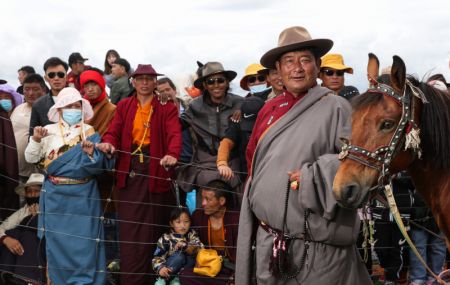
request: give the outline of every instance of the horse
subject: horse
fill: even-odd
[[[339,158],[341,162],[333,183],[333,194],[341,207],[356,208],[373,196],[375,190],[387,184],[396,172],[407,170],[411,176],[414,185],[429,207],[439,227],[446,236],[447,246],[450,250],[450,111],[450,94],[434,88],[406,74],[405,64],[400,57],[394,56],[390,75],[378,76],[379,62],[375,54],[369,54],[368,75],[370,88],[352,101],[352,130],[350,140],[345,140]]]

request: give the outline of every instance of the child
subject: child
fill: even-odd
[[[179,279],[176,276],[182,267],[194,267],[195,263],[194,257],[199,248],[203,248],[204,246],[201,242],[196,232],[190,228],[191,222],[188,209],[180,207],[177,208],[173,209],[170,215],[170,225],[172,229],[170,233],[166,233],[158,240],[157,245],[152,262],[153,268],[159,276],[158,280],[155,283],[155,285],[161,285],[166,284],[166,280],[170,280],[170,285],[180,285]]]

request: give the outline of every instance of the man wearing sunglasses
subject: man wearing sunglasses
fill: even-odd
[[[243,77],[240,82],[240,87],[245,90],[250,92],[246,97],[255,96],[259,97],[265,101],[266,101],[268,96],[271,91],[271,89],[267,82],[267,73],[262,73],[262,71],[268,70],[260,64],[254,63],[248,66],[245,71],[245,75]]]
[[[319,77],[322,81],[322,86],[326,87],[331,90],[337,95],[341,96],[349,100],[353,97],[359,94],[358,90],[352,86],[344,86],[344,73],[353,74],[353,69],[345,65],[343,58],[341,54],[327,54],[322,57],[322,61],[320,69]]]
[[[194,184],[201,185],[205,185],[214,180],[221,180],[220,174],[216,169],[216,161],[220,142],[224,137],[226,131],[231,123],[231,119],[236,110],[240,110],[243,98],[230,92],[230,83],[237,75],[236,71],[225,70],[222,64],[218,62],[208,62],[201,68],[201,76],[194,82],[194,86],[199,89],[203,90],[203,94],[190,102],[189,107],[181,116],[182,125],[186,129],[191,127],[192,133],[193,155],[191,160],[197,166],[187,165],[182,165],[177,170],[177,180],[186,182],[179,185],[185,192],[191,192]],[[229,165],[231,169],[238,170],[240,166],[238,152],[232,152],[229,159]],[[241,183],[236,176],[231,181],[227,181],[234,190]]]
[[[39,126],[45,126],[52,123],[48,120],[47,114],[50,108],[54,105],[58,95],[61,90],[66,87],[66,77],[68,68],[68,64],[59,58],[57,57],[51,57],[44,63],[45,79],[50,85],[50,92],[36,100],[33,105],[31,114],[30,123],[30,136],[34,135],[33,134],[34,127]]]

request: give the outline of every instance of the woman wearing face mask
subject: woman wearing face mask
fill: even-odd
[[[13,191],[18,184],[19,175],[18,158],[13,128],[10,118],[12,112],[15,107],[22,103],[22,96],[16,92],[14,88],[3,81],[3,84],[0,84],[0,220],[4,220],[8,216],[15,210],[19,208],[19,198]]]
[[[101,152],[95,149],[94,144],[100,141],[100,137],[90,125],[83,123],[93,116],[93,110],[88,101],[82,98],[80,94],[75,88],[66,87],[59,94],[57,103],[51,107],[48,113],[49,120],[56,123],[41,127],[35,127],[34,132],[25,151],[25,159],[30,163],[37,163],[44,168],[46,175],[40,200],[41,211],[38,227],[38,237],[46,237],[46,249],[49,277],[52,284],[74,284],[79,282],[85,284],[105,284],[105,274],[98,272],[105,269],[105,256],[103,239],[103,229],[100,218],[102,214],[99,195],[95,176],[100,174],[106,169],[112,168],[112,162]]]

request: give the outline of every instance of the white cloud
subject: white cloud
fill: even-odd
[[[0,20],[0,49],[2,53],[0,60],[0,78],[5,78],[13,85],[17,85],[17,69],[24,65],[32,65],[41,73],[44,61],[51,56],[58,56],[66,60],[71,52],[77,51],[90,59],[88,64],[102,68],[106,51],[114,48],[134,66],[140,63],[152,63],[157,70],[172,77],[178,77],[196,71],[196,61],[221,61],[225,67],[239,72],[236,82],[243,75],[246,65],[257,62],[263,53],[276,46],[279,33],[288,26],[299,25],[305,26],[314,37],[331,38],[335,43],[332,51],[342,53],[347,64],[354,67],[355,74],[346,78],[346,82],[364,90],[366,86],[366,65],[368,52],[374,52],[379,56],[382,66],[390,65],[394,54],[401,56],[405,61],[408,71],[421,77],[428,72],[440,72],[449,79],[450,37],[449,20],[450,2],[446,0],[405,0],[397,1],[381,0],[374,2],[353,0],[345,1],[310,1],[292,0],[282,1],[252,0],[142,1],[86,1],[27,0],[5,2]]]

